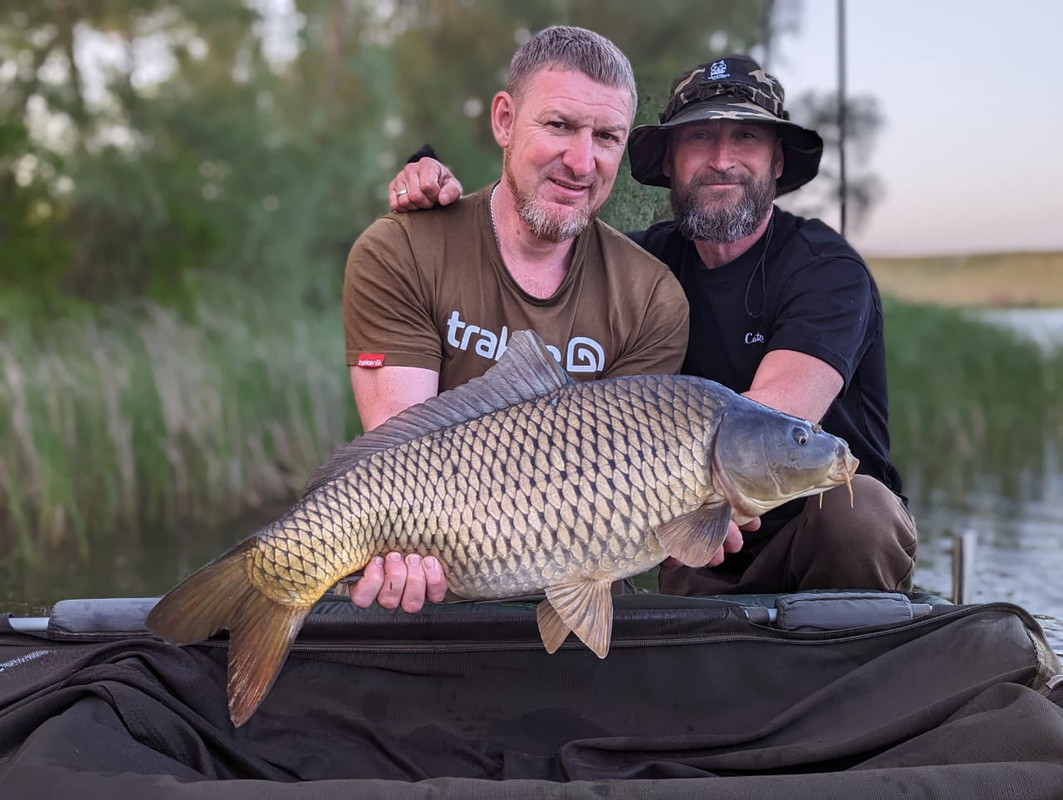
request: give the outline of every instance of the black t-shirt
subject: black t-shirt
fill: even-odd
[[[684,288],[690,304],[690,339],[682,372],[715,380],[738,392],[747,392],[763,356],[771,350],[785,349],[806,353],[831,365],[844,378],[843,390],[821,420],[822,428],[846,440],[860,463],[858,472],[873,476],[901,496],[901,478],[889,459],[888,406],[882,310],[878,290],[866,265],[844,238],[820,221],[801,218],[776,207],[768,230],[754,246],[732,262],[713,269],[705,268],[693,243],[682,236],[673,220],[627,235],[670,267]],[[746,543],[754,547],[799,511],[803,500],[790,503],[764,516],[760,534],[746,534]]]

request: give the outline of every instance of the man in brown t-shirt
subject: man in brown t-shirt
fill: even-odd
[[[566,242],[567,264],[544,289],[514,276],[501,253],[491,224],[491,196],[498,205],[503,185],[497,183],[436,212],[389,215],[374,222],[361,236],[349,255],[344,295],[344,319],[348,362],[363,424],[370,429],[398,409],[386,403],[374,403],[373,384],[387,378],[389,367],[413,368],[424,375],[424,398],[454,387],[482,374],[500,357],[513,330],[536,329],[564,369],[576,380],[677,371],[685,349],[680,339],[687,326],[685,297],[669,269],[604,223],[592,221],[577,238]],[[406,408],[413,396],[404,394],[397,404]]]
[[[344,288],[344,324],[353,391],[364,428],[370,430],[400,411],[485,372],[501,353],[510,331],[529,327],[541,335],[565,369],[577,379],[679,371],[688,341],[688,305],[681,287],[666,266],[596,219],[614,184],[634,115],[637,95],[630,64],[614,44],[594,33],[580,28],[556,27],[543,30],[517,51],[510,65],[509,84],[491,101],[491,128],[504,154],[502,181],[445,208],[418,215],[390,215],[374,222],[356,242],[348,259]],[[394,554],[372,561],[350,593],[354,603],[417,611],[426,599],[439,602],[446,592],[442,569],[434,559]]]

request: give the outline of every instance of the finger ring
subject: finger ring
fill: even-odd
[[[405,187],[404,189],[398,190],[396,192],[396,196],[399,197],[407,194],[409,192],[408,191]]]

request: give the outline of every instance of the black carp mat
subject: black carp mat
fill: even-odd
[[[54,619],[47,636],[20,632],[0,617],[0,798],[98,798],[665,798],[1063,798],[1063,688],[1059,665],[1031,616],[1010,604],[964,606],[930,603],[919,618],[879,620],[830,630],[781,630],[762,613],[772,599],[749,602],[638,595],[617,597],[612,652],[602,661],[572,637],[554,656],[541,649],[532,603],[487,603],[435,606],[418,615],[356,609],[344,598],[325,598],[305,626],[276,684],[247,724],[236,730],[227,718],[225,638],[179,649],[136,629],[80,632]]]

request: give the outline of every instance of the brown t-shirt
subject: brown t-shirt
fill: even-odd
[[[549,298],[539,299],[522,290],[505,267],[493,234],[489,205],[490,186],[449,206],[426,211],[387,215],[375,221],[355,242],[347,262],[343,298],[347,365],[364,367],[415,366],[440,372],[439,391],[452,388],[484,373],[499,358],[512,331],[533,328],[575,380],[679,371],[688,341],[688,304],[682,289],[667,267],[606,224],[596,220],[577,240],[569,271],[557,291]]]

